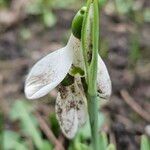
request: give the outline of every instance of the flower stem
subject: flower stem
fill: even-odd
[[[92,142],[93,150],[99,150],[99,143],[98,139],[99,141],[98,134],[98,108],[97,99],[97,95],[93,96],[89,94],[88,93],[87,99],[88,97],[88,107],[89,115],[91,130],[92,137],[91,142]]]
[[[88,0],[87,5],[87,11],[83,22],[81,39],[82,43],[83,55],[85,64],[86,74],[86,80],[88,89],[87,92],[88,109],[89,115],[90,124],[91,128],[92,142],[93,150],[99,150],[99,141],[98,135],[99,137],[98,130],[98,110],[97,91],[97,72],[98,60],[99,34],[99,17],[98,0]],[[91,43],[92,47],[92,57],[90,63],[89,65],[88,63],[88,50],[89,52],[91,47],[89,47],[87,46],[89,42]],[[93,11],[92,15],[90,19],[91,21],[91,25],[88,24],[89,11],[91,4],[93,7]],[[89,35],[87,31],[91,29],[89,28],[93,28],[92,29],[90,36],[92,36],[89,38]],[[90,39],[92,41],[87,41],[87,39]]]
[[[92,34],[93,51],[92,60],[90,68],[90,72],[91,76],[90,85],[88,93],[89,93],[88,99],[88,103],[90,120],[91,127],[92,139],[93,149],[95,150],[99,150],[99,141],[98,135],[99,137],[98,130],[98,109],[97,92],[97,73],[98,63],[98,59],[99,37],[99,15],[98,0],[93,0],[93,5],[94,11],[93,15],[94,15],[93,19]],[[92,92],[92,96],[91,94]]]

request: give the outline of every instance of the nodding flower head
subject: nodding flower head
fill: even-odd
[[[49,54],[37,62],[30,71],[27,77],[25,84],[25,94],[28,99],[37,99],[44,96],[50,92],[54,88],[58,87],[58,94],[56,100],[55,111],[56,109],[56,115],[62,131],[66,137],[71,139],[76,135],[77,129],[85,123],[88,115],[87,110],[87,102],[85,94],[85,90],[81,78],[85,78],[84,69],[84,62],[82,54],[81,41],[80,42],[81,33],[81,29],[83,18],[84,13],[86,10],[85,6],[78,12],[73,21],[72,28],[72,33],[70,37],[66,46]],[[109,75],[106,67],[103,61],[99,55],[98,57],[98,67],[97,78],[98,96],[104,99],[108,99],[111,93],[111,83]]]

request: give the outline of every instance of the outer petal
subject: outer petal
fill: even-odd
[[[62,130],[62,131],[67,138],[72,139],[75,135],[77,131],[78,127],[78,119],[77,115],[76,106],[75,102],[69,89],[65,87],[61,87],[61,89],[60,94],[59,92],[56,100],[56,107],[55,105],[56,114],[58,121]]]
[[[78,126],[80,126],[84,124],[87,118],[87,108],[84,98],[83,100],[83,95],[81,94],[80,89],[77,84],[78,83],[75,83],[67,87],[65,86],[60,86],[59,91],[56,102],[56,108],[55,106],[57,118],[59,122],[61,128],[63,132],[66,137],[71,138],[73,138],[77,132]]]
[[[68,72],[71,66],[73,60],[72,51],[71,47],[65,47],[61,49],[53,52],[46,56],[35,64],[31,70],[26,80],[25,87],[25,93],[27,98],[30,99],[34,99],[39,98],[45,95],[58,85],[64,78]]]
[[[111,94],[111,90],[112,90],[110,77],[107,69],[105,64],[100,56],[98,56],[98,70],[97,77],[97,81],[99,96],[104,99],[109,99],[109,98]]]
[[[87,101],[84,91],[81,80],[81,77],[80,79],[79,77],[75,79],[75,86],[76,92],[77,108],[78,119],[79,121],[79,126],[80,126],[84,125],[87,120],[88,115],[87,108]]]

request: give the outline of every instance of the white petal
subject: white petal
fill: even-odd
[[[65,95],[62,95],[63,93],[58,93],[58,95],[56,101],[55,109],[56,111],[56,115],[62,131],[65,136],[70,139],[72,139],[75,135],[77,131],[78,127],[78,121],[76,108],[75,104],[76,105],[71,96],[68,90],[66,89],[65,89],[64,94]]]
[[[111,94],[111,90],[112,90],[110,77],[107,69],[105,64],[100,56],[98,56],[98,70],[97,77],[97,81],[99,96],[104,99],[109,99],[109,98]]]
[[[78,127],[79,126],[83,125],[87,119],[87,107],[85,99],[81,93],[81,89],[78,86],[76,82],[75,83],[69,86],[60,86],[58,95],[56,101],[56,108],[55,106],[56,111],[56,115],[59,122],[61,128],[65,136],[72,139],[75,135],[77,131]],[[76,119],[77,117],[77,121]]]
[[[79,127],[80,126],[84,125],[87,120],[88,116],[87,107],[87,101],[84,91],[81,80],[80,78],[76,78],[75,81],[76,81],[75,84],[76,93],[77,107],[77,111],[79,123]]]
[[[80,67],[78,68],[84,69],[84,64],[82,52],[81,45],[81,41],[75,37],[74,36],[73,34],[72,34],[69,41],[67,45],[68,47],[72,47],[73,45],[73,65],[76,67]]]
[[[31,70],[26,80],[25,87],[25,93],[27,98],[30,99],[34,99],[39,98],[47,94],[61,82],[64,78],[68,72],[71,66],[73,58],[72,54],[72,50],[71,47],[65,47],[61,49],[53,52],[46,56],[35,64]]]
[[[73,76],[77,77],[80,76],[84,76],[84,63],[83,58],[81,45],[81,41],[75,37],[74,36],[73,34],[72,34],[69,41],[67,45],[67,47],[74,47],[72,48],[73,50],[73,62],[72,66],[70,70],[70,74]]]

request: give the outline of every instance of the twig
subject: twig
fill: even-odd
[[[53,133],[43,118],[42,118],[38,112],[35,113],[39,123],[40,127],[43,131],[51,143],[52,142],[55,146],[55,150],[65,150],[61,143],[60,143],[54,135]]]
[[[140,105],[135,102],[135,101],[129,94],[126,90],[121,90],[121,92],[120,93],[124,101],[138,114],[144,119],[149,122],[150,122],[150,114],[149,114],[145,111],[144,111]]]

